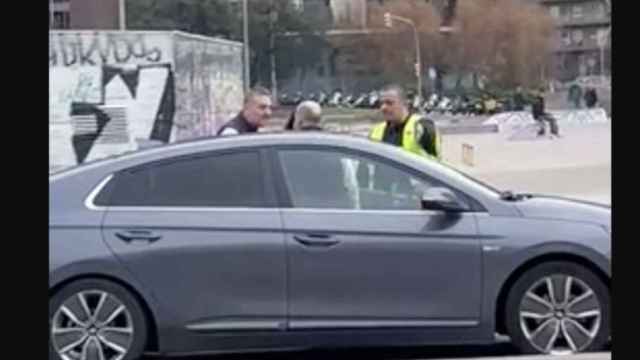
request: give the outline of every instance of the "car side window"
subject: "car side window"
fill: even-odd
[[[164,207],[266,207],[264,180],[259,154],[255,152],[239,152],[234,153],[179,159],[174,161],[146,166],[121,173],[117,177],[109,202],[109,206]]]
[[[278,154],[283,170],[286,185],[294,208],[324,208],[374,210],[421,210],[421,197],[424,191],[437,184],[415,177],[410,173],[388,163],[357,155],[333,150],[280,150]]]

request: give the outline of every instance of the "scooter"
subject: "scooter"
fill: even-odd
[[[333,93],[333,94],[329,100],[328,102],[328,106],[333,107],[340,107],[341,105],[342,96],[341,92],[337,91]]]
[[[293,99],[293,101],[292,105],[294,105],[296,106],[301,103],[304,99],[302,92],[298,91]]]
[[[352,108],[353,95],[351,94],[349,94],[342,99],[342,107],[348,108]]]
[[[380,100],[379,95],[377,91],[373,91],[369,94],[368,103],[368,107],[371,108],[378,108],[380,105]]]
[[[317,101],[321,106],[325,106],[327,102],[328,98],[327,94],[323,91],[321,91],[318,96]]]
[[[362,106],[366,104],[367,96],[367,95],[363,93],[354,101],[355,102],[351,105],[356,108],[361,108],[365,106]]]

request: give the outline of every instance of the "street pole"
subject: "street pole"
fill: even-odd
[[[599,40],[600,50],[600,73],[602,78],[604,78],[605,74],[605,48],[608,41],[607,40],[611,30],[610,26],[602,35],[602,39],[597,39]]]
[[[250,84],[250,72],[249,55],[250,51],[249,44],[249,30],[248,7],[248,0],[243,0],[243,39],[244,61],[244,88],[245,94],[248,93]]]
[[[275,11],[275,7],[274,0],[271,0],[270,21],[270,56],[271,78],[271,85],[272,95],[275,101],[278,99],[277,92],[278,91],[277,86],[276,65],[275,48],[275,23],[277,14]]]
[[[410,25],[414,33],[415,46],[416,50],[416,56],[415,71],[417,79],[417,90],[419,99],[422,99],[422,78],[421,74],[422,70],[421,55],[419,36],[417,28],[412,20],[407,18],[402,17],[388,13],[385,13],[385,22],[387,27],[392,27],[391,18],[404,23]]]
[[[602,78],[604,78],[605,75],[604,70],[604,57],[605,59],[604,50],[605,49],[604,45],[600,47],[600,73]]]
[[[119,29],[122,31],[126,30],[126,0],[119,0]]]
[[[416,27],[412,25],[414,31],[416,51],[416,61],[417,67],[416,71],[418,87],[418,96],[421,102],[423,100],[422,93],[422,71],[421,52],[420,48],[419,35]]]
[[[54,1],[52,0],[50,0],[49,4],[50,14],[50,29],[55,29],[55,25],[54,8]]]

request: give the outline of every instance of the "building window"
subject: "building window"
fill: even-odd
[[[565,30],[565,31],[562,32],[562,42],[564,46],[570,46],[572,41],[570,32]]]
[[[55,29],[69,29],[70,27],[70,13],[65,11],[66,12],[62,12],[56,11],[53,14],[53,26],[51,26]]]
[[[557,6],[552,6],[550,9],[550,15],[556,20],[560,18],[560,8]]]
[[[583,9],[581,5],[574,5],[572,8],[572,17],[575,19],[579,19],[583,17]]]
[[[303,11],[304,9],[304,0],[294,0],[292,1],[294,8],[298,11]]]
[[[571,16],[571,10],[570,6],[560,6],[560,11],[559,9],[560,15],[560,19],[564,21],[567,21]]]
[[[605,5],[601,3],[598,3],[596,6],[595,14],[596,16],[604,18],[606,16],[606,12]]]
[[[601,47],[608,43],[609,39],[609,31],[606,29],[598,29],[596,37],[596,43]]]
[[[576,45],[580,46],[583,44],[584,38],[584,33],[582,30],[578,29],[576,30],[574,30],[572,34],[573,38],[573,40],[572,42]]]

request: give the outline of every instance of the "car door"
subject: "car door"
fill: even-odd
[[[289,260],[288,277],[289,327],[293,329],[340,329],[426,327],[473,327],[479,324],[482,286],[481,251],[474,211],[454,214],[421,210],[419,193],[430,186],[445,186],[426,176],[386,158],[340,149],[309,146],[303,147],[281,147],[274,150],[273,159],[284,199],[283,219]],[[473,201],[454,189],[466,201]]]
[[[145,165],[116,174],[112,182],[107,212],[103,225],[103,234],[106,242],[136,277],[150,289],[165,311],[169,311],[182,329],[200,333],[243,330],[275,330],[284,328],[286,311],[285,284],[285,249],[280,216],[274,202],[275,198],[258,151],[245,150],[189,156]]]

